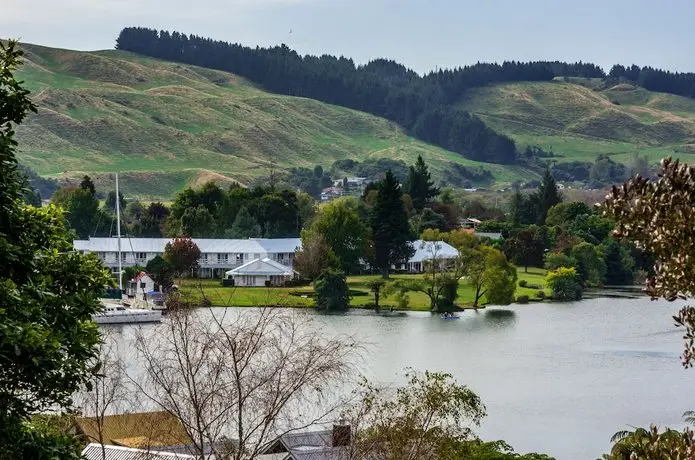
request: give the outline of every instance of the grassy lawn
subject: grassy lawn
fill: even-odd
[[[288,288],[259,288],[237,287],[222,287],[220,280],[185,280],[181,285],[182,293],[195,304],[205,298],[209,300],[216,306],[230,306],[241,307],[265,305],[287,307],[311,307],[315,304],[312,298],[314,292],[312,286]],[[347,281],[352,294],[351,306],[358,308],[374,302],[374,297],[367,286],[368,282],[379,278],[379,275],[365,275],[361,276],[350,276]],[[539,286],[544,289],[545,270],[530,267],[527,274],[523,268],[518,268],[518,281],[526,280],[530,286]],[[474,298],[474,290],[467,282],[461,281],[459,285],[457,304],[462,307],[470,306]],[[424,311],[429,310],[429,299],[424,293],[413,292],[409,294],[409,306],[412,311]],[[515,297],[526,295],[532,300],[537,299],[539,289],[535,287],[528,287],[522,288],[517,285]],[[380,305],[384,308],[396,307],[396,300],[392,297],[383,298],[383,294],[380,299]],[[423,275],[392,275],[391,279],[422,279]]]

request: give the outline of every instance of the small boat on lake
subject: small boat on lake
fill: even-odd
[[[141,323],[160,322],[162,318],[162,312],[159,310],[152,310],[136,308],[129,308],[124,305],[115,303],[104,303],[104,309],[99,313],[93,315],[92,318],[97,324],[122,324]]]
[[[459,316],[452,313],[445,313],[440,317],[444,320],[456,320],[461,318]]]

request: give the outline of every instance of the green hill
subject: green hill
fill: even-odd
[[[518,145],[537,145],[545,150],[552,150],[559,155],[558,161],[593,161],[595,155],[601,153],[611,155],[615,161],[626,161],[632,153],[647,155],[653,163],[665,156],[674,155],[689,161],[695,160],[695,100],[663,93],[656,93],[626,84],[605,88],[601,80],[572,78],[540,83],[515,83],[479,88],[470,91],[460,105],[481,117],[491,127],[514,138]]]
[[[98,185],[109,186],[113,172],[121,172],[127,195],[170,198],[187,184],[197,184],[212,179],[222,182],[238,181],[244,183],[267,173],[272,160],[280,169],[298,166],[313,167],[316,163],[328,168],[335,160],[349,158],[358,160],[386,157],[412,163],[421,153],[438,177],[451,168],[451,162],[469,166],[484,165],[500,182],[535,178],[537,173],[519,167],[482,164],[467,160],[459,155],[410,138],[396,124],[370,115],[308,99],[271,94],[232,74],[157,60],[119,51],[77,52],[24,44],[25,64],[18,75],[32,91],[40,111],[18,129],[21,161],[41,174],[72,181],[86,173],[93,175]]]
[[[449,151],[412,139],[395,123],[360,112],[307,99],[271,94],[233,74],[148,58],[121,51],[76,52],[26,44],[26,62],[18,75],[32,91],[40,111],[18,129],[21,161],[41,174],[71,182],[88,172],[101,187],[112,187],[112,172],[121,172],[127,196],[169,199],[186,185],[200,184],[208,180],[245,183],[267,174],[272,161],[279,169],[320,164],[327,169],[337,159],[392,158],[411,163],[421,153],[441,181],[453,170],[452,163],[489,169],[497,185],[538,178],[538,170],[475,162]],[[557,161],[593,161],[597,154],[604,153],[626,162],[632,153],[646,154],[653,162],[668,154],[695,161],[695,100],[622,85],[606,89],[602,81],[576,78],[544,83],[503,84],[471,90],[460,105],[481,117],[489,126],[514,138],[522,151],[527,144],[554,151]]]

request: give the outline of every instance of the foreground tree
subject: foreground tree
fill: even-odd
[[[165,246],[164,259],[171,264],[177,276],[181,276],[190,275],[197,268],[201,254],[200,250],[190,237],[176,238]]]
[[[161,409],[173,414],[180,420],[192,442],[191,453],[203,459],[205,450],[211,447],[216,457],[237,460],[256,458],[267,444],[277,436],[292,430],[299,430],[334,419],[344,401],[333,392],[350,379],[360,348],[347,337],[331,338],[317,330],[308,316],[268,309],[257,311],[210,310],[206,315],[192,314],[184,310],[173,311],[161,327],[147,333],[138,332],[136,344],[138,359],[144,363],[144,377],[131,376],[131,380],[141,395]],[[234,438],[235,444],[222,442]]]
[[[509,262],[501,251],[489,246],[483,246],[477,249],[463,249],[460,256],[463,265],[462,272],[474,289],[473,307],[477,308],[483,297],[487,295],[488,302],[500,305],[512,303],[516,285],[517,275],[515,267]]]
[[[476,394],[464,385],[458,384],[450,374],[425,372],[424,374],[408,371],[406,375],[407,385],[394,391],[373,386],[366,382],[361,383],[359,403],[344,415],[357,432],[349,457],[358,460],[374,458],[386,460],[439,460],[441,455],[452,442],[466,441],[474,438],[473,428],[477,427],[486,413],[484,405]]]
[[[637,176],[620,187],[613,187],[603,206],[604,213],[616,221],[615,236],[625,238],[655,257],[654,273],[647,278],[646,292],[654,298],[663,298],[670,301],[691,298],[695,293],[695,263],[692,256],[695,246],[695,229],[692,224],[695,218],[695,169],[668,158],[662,161],[658,180],[653,181]],[[682,434],[669,429],[660,433],[653,424],[649,429],[639,429],[629,433],[618,433],[615,446],[608,459],[639,458],[693,458],[693,431],[688,427]],[[695,308],[686,304],[674,318],[677,326],[685,328],[682,361],[684,367],[691,368],[695,357]]]
[[[381,272],[384,279],[388,279],[390,267],[403,262],[413,255],[415,250],[410,243],[411,239],[407,215],[402,199],[402,193],[398,181],[389,169],[382,181],[378,185],[376,200],[370,212],[370,225],[372,232],[374,251],[374,259],[375,265]]]
[[[25,205],[15,154],[14,127],[22,122],[28,112],[35,110],[26,90],[14,79],[13,72],[21,62],[16,42],[11,41],[6,44],[0,41],[0,447],[0,459],[48,458],[79,459],[78,446],[68,437],[29,422],[31,415],[48,410],[66,410],[72,407],[71,395],[90,378],[94,367],[92,363],[98,352],[99,332],[90,317],[100,309],[99,297],[111,278],[97,258],[72,251],[72,234],[65,226],[65,215],[55,206],[36,208]]]

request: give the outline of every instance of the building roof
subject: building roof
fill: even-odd
[[[285,276],[291,276],[295,273],[291,269],[269,258],[264,258],[262,259],[258,258],[244,264],[236,268],[226,272],[226,276],[235,275],[262,275]]]
[[[279,437],[276,441],[271,444],[267,450],[274,453],[264,455],[278,455],[280,460],[348,460],[348,449],[344,447],[333,447],[333,438],[331,430],[319,430],[321,431],[297,432],[287,433]],[[267,459],[275,460],[274,456]],[[283,454],[287,455],[285,457],[281,456]]]
[[[95,443],[89,443],[82,452],[82,456],[87,460],[160,460],[191,459],[195,460],[197,457],[192,455],[155,451],[124,447],[120,446],[104,445],[102,450],[102,445]],[[104,459],[103,453],[107,454]]]
[[[131,281],[139,281],[143,279],[145,279],[145,281],[150,280],[148,281],[153,281],[152,279],[146,272],[142,271]]]
[[[177,418],[165,411],[153,412],[134,413],[104,416],[102,426],[102,439],[104,443],[134,448],[170,446],[180,444],[190,444],[191,441],[183,426]],[[88,417],[78,417],[75,421],[78,434],[81,434],[94,441],[100,439],[97,419]]]
[[[460,254],[454,247],[443,241],[431,242],[432,241],[415,240],[412,244],[415,249],[415,254],[407,261],[410,263],[422,262],[426,260],[430,260],[435,256],[440,259],[451,259],[456,257]]]
[[[499,239],[503,239],[503,235],[501,233],[497,232],[476,232],[475,235],[480,238],[489,238],[495,240]]]
[[[293,253],[297,247],[301,247],[301,238],[282,238],[266,239],[260,238],[238,239],[212,239],[192,238],[202,253],[249,253],[253,254],[282,253]],[[166,245],[173,239],[165,238],[121,238],[121,251],[126,253],[130,252],[163,253]],[[118,239],[105,237],[91,237],[87,240],[73,240],[74,250],[94,252],[118,252]]]

